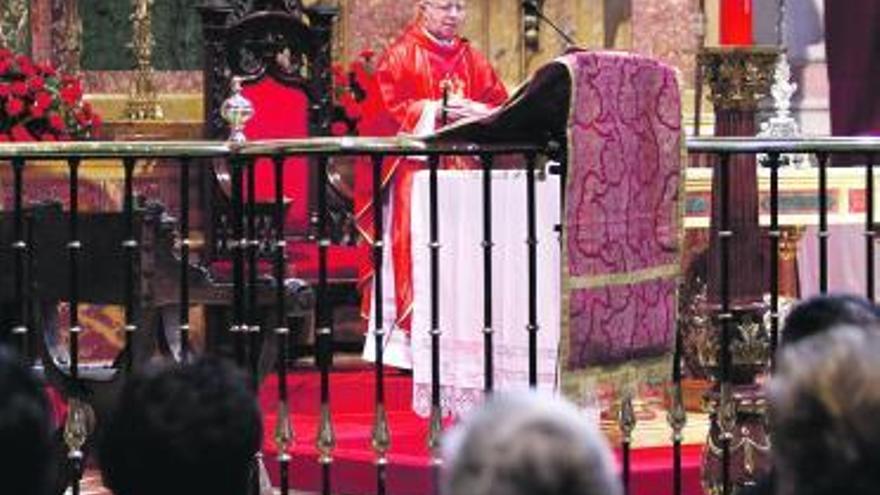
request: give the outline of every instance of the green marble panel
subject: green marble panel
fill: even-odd
[[[156,44],[153,60],[154,67],[159,70],[198,70],[202,68],[201,23],[196,8],[203,0],[156,0],[153,9],[153,33]]]
[[[128,70],[134,68],[135,62],[129,44],[132,37],[132,23],[130,18],[132,2],[124,0],[79,0],[78,4],[83,26],[83,42],[82,65],[85,70]],[[193,70],[201,68],[201,27],[196,8],[201,0],[155,0],[152,9],[152,30],[155,44],[153,51],[153,67],[158,70]]]

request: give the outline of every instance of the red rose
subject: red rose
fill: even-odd
[[[22,97],[26,95],[28,91],[27,85],[22,81],[16,81],[11,84],[11,93],[16,96]]]
[[[94,131],[95,131],[101,127],[103,123],[101,117],[97,114],[92,113],[94,114],[91,115],[92,120],[91,121],[91,126],[93,130]]]
[[[23,55],[18,55],[16,58],[16,62],[18,66],[19,71],[26,77],[30,77],[36,74],[36,69],[31,60],[27,56]]]
[[[10,85],[7,83],[0,83],[0,98],[2,98],[6,97],[10,95],[11,91]]]
[[[33,141],[34,138],[24,125],[19,124],[11,128],[10,133],[12,141],[20,142]]]
[[[69,106],[73,106],[78,102],[82,95],[81,87],[77,81],[69,81],[64,83],[59,93],[63,103]]]
[[[8,72],[12,65],[12,60],[9,58],[4,58],[0,57],[0,76],[4,75]]]
[[[27,85],[29,89],[33,92],[40,91],[45,89],[45,82],[44,78],[38,75],[35,75],[27,79]]]
[[[48,122],[50,127],[55,130],[60,132],[65,130],[66,126],[64,121],[62,117],[57,113],[52,112],[48,116]]]
[[[0,143],[5,142],[9,142],[11,141],[11,137],[9,135],[2,133],[0,133]]]
[[[57,70],[48,62],[42,62],[44,63],[37,64],[37,68],[40,73],[47,77],[57,77]]]
[[[13,54],[10,50],[4,48],[0,48],[0,59],[4,59],[11,58]]]
[[[46,142],[53,142],[57,141],[57,139],[54,134],[47,132],[48,133],[44,133],[40,136],[40,140]]]
[[[13,97],[8,100],[5,106],[6,112],[10,117],[15,117],[19,115],[23,112],[25,107],[24,103],[21,99]]]
[[[45,91],[41,91],[36,94],[35,101],[35,107],[39,107],[43,109],[47,109],[51,106],[53,102],[53,98],[51,94]]]

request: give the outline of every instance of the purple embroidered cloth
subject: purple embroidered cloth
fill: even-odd
[[[590,374],[601,377],[622,369],[641,375],[638,365],[648,360],[666,370],[674,336],[677,278],[679,273],[680,235],[679,209],[682,142],[680,97],[674,70],[656,61],[638,55],[607,52],[576,52],[558,60],[568,68],[572,84],[568,129],[568,162],[563,263],[562,385],[570,395],[582,389],[581,380]]]

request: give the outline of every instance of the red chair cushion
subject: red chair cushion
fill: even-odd
[[[254,116],[246,125],[244,131],[249,140],[295,138],[309,137],[308,114],[308,98],[302,90],[284,85],[269,77],[265,77],[256,82],[246,85],[242,91],[243,96],[252,102],[255,111]],[[299,234],[307,232],[309,225],[309,164],[307,159],[300,157],[292,157],[285,160],[283,195],[290,200],[285,227],[290,233]],[[255,171],[255,200],[261,202],[273,202],[275,195],[275,173],[271,159],[266,158],[257,160]]]

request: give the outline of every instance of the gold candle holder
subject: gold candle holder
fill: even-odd
[[[133,11],[130,17],[133,24],[133,37],[130,46],[135,56],[136,64],[134,80],[126,107],[125,117],[132,120],[160,120],[164,118],[164,112],[158,100],[153,78],[152,55],[154,41],[151,31],[151,10],[154,0],[132,0]]]

